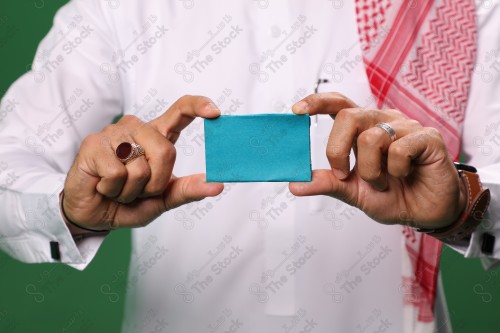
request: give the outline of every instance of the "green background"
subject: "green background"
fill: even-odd
[[[68,332],[119,332],[123,315],[126,281],[130,255],[130,231],[122,230],[114,232],[107,238],[96,257],[85,271],[81,272],[60,264],[39,264],[29,265],[18,262],[0,252],[0,332],[60,332],[64,329]],[[445,247],[443,251],[441,266],[450,313],[455,333],[483,332],[500,332],[500,269],[487,272],[483,270],[479,260],[465,259],[454,251]],[[52,19],[57,9],[68,1],[64,0],[20,0],[14,1],[0,0],[0,97],[13,81],[28,69],[32,61],[38,43],[48,31],[52,23]]]

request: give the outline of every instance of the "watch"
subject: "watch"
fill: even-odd
[[[467,191],[466,196],[466,206],[464,210],[456,221],[447,227],[436,229],[428,229],[420,228],[416,230],[425,233],[438,239],[444,242],[451,243],[463,240],[468,240],[483,218],[486,211],[489,205],[490,199],[490,193],[489,189],[483,187],[480,181],[476,168],[469,165],[458,163],[454,163],[460,179]]]

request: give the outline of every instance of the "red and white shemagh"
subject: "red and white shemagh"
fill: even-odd
[[[458,159],[462,126],[469,93],[476,52],[477,31],[474,0],[356,0],[357,21],[364,62],[372,92],[376,99],[379,108],[388,107],[397,109],[424,125],[439,129],[453,158]],[[403,230],[405,242],[404,246],[403,279],[400,290],[404,299],[405,311],[405,332],[431,332],[435,329],[434,310],[434,303],[440,254],[442,243],[433,238],[405,226]]]

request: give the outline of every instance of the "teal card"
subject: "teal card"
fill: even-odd
[[[207,182],[270,182],[311,181],[310,134],[310,117],[306,115],[282,114],[259,114],[255,115],[227,116],[223,115],[215,119],[204,119],[205,133],[206,165]]]

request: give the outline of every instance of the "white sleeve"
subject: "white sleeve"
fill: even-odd
[[[489,188],[491,193],[491,202],[485,218],[473,234],[470,242],[463,246],[452,245],[453,248],[470,258],[480,257],[487,268],[497,263],[500,258],[500,94],[498,93],[500,85],[500,4],[479,2],[477,7],[478,29],[478,47],[476,59],[476,65],[472,80],[472,84],[466,114],[462,139],[462,155],[464,162],[477,168],[483,185]],[[481,250],[485,232],[495,237],[492,255]]]
[[[25,74],[11,86],[0,103],[0,249],[21,261],[33,263],[54,261],[49,242],[57,242],[60,254],[60,261],[82,270],[93,258],[104,237],[86,238],[76,244],[61,217],[59,210],[59,193],[63,187],[66,175],[79,149],[80,143],[90,132],[98,131],[113,120],[122,110],[122,87],[119,77],[113,74],[113,69],[110,64],[115,46],[106,17],[101,7],[103,1],[75,0],[61,8],[55,16],[52,29],[39,45],[31,71]]]

